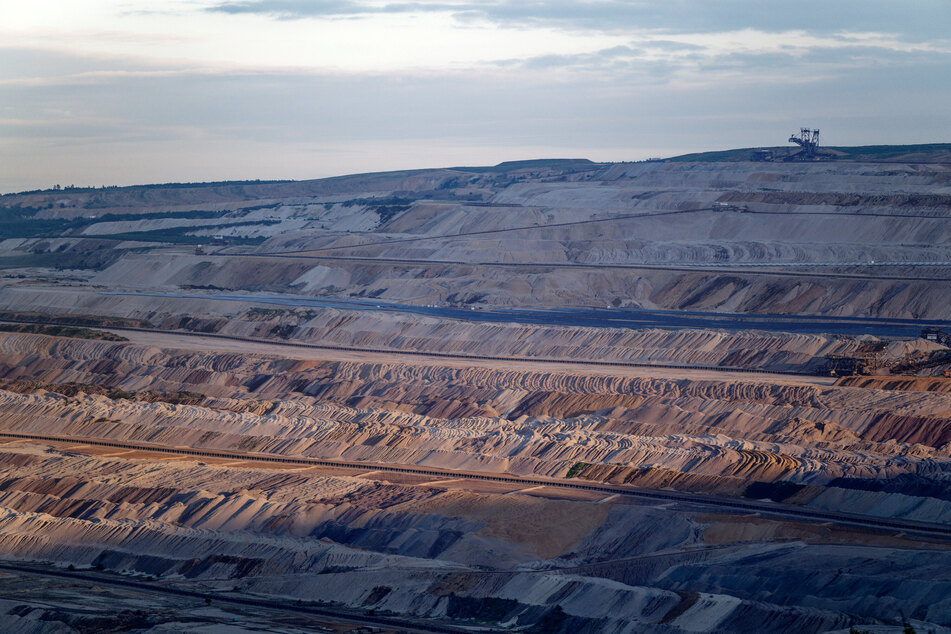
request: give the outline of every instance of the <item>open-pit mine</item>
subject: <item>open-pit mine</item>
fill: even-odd
[[[630,163],[549,160],[362,175],[307,181],[260,181],[45,190],[0,196],[0,630],[9,632],[116,631],[663,633],[700,632],[951,632],[951,169],[946,148],[838,152],[813,162],[753,161],[741,153]]]

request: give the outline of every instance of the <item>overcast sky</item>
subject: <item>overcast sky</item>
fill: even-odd
[[[97,185],[238,179],[309,178],[377,170],[486,164],[537,157],[584,157],[596,160],[633,160],[710,149],[784,144],[790,133],[802,126],[822,128],[822,142],[834,145],[951,142],[951,0],[487,0],[237,0],[0,0],[0,193],[62,184]]]

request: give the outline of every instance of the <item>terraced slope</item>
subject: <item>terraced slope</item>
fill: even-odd
[[[71,274],[69,286],[150,289],[188,288],[283,292],[321,296],[368,297],[408,303],[466,306],[610,306],[762,313],[842,315],[947,319],[951,168],[943,164],[820,163],[649,163],[639,164],[514,165],[494,170],[436,170],[295,183],[155,189],[35,194],[3,198],[3,204],[25,215],[21,222],[72,222],[0,244],[0,265],[53,267],[56,260],[86,271]],[[30,308],[12,289],[25,285],[11,277],[0,291],[0,306]],[[204,255],[173,247],[168,244],[205,244]]]
[[[0,198],[0,319],[28,321],[0,334],[0,457],[0,558],[39,568],[0,567],[0,629],[32,632],[225,627],[241,605],[220,599],[273,601],[276,610],[244,615],[250,628],[301,632],[307,608],[328,609],[331,617],[396,618],[400,626],[526,632],[822,632],[891,627],[906,618],[922,632],[951,627],[948,540],[921,527],[951,523],[951,402],[946,345],[856,332],[847,336],[707,329],[630,328],[610,317],[615,308],[714,311],[720,325],[734,313],[908,319],[913,329],[951,316],[951,166],[935,163],[589,163],[576,160],[378,174],[303,182],[227,183],[31,193]],[[549,325],[466,319],[511,308],[602,310],[604,323]],[[254,460],[248,454],[334,459],[361,468]],[[114,615],[95,579],[107,579],[117,605],[134,606]],[[858,358],[875,375],[831,377]],[[104,331],[97,339],[70,338],[72,324]],[[405,312],[405,304],[458,311],[423,315]],[[631,485],[665,493],[666,499],[630,496]],[[497,480],[468,478],[463,471],[514,476]],[[333,304],[305,305],[294,297],[333,299]],[[553,487],[550,477],[581,486]]]

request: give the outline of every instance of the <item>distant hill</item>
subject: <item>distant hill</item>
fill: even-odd
[[[498,164],[494,166],[469,166],[448,168],[457,171],[484,173],[498,172],[503,173],[519,170],[532,169],[548,169],[574,171],[588,170],[603,166],[605,163],[595,163],[588,159],[578,158],[574,159],[542,159],[507,161]]]
[[[840,160],[938,163],[951,162],[951,143],[936,143],[934,144],[897,145],[842,146],[820,146],[820,150],[832,154],[831,158]],[[756,152],[760,150],[771,150],[777,160],[800,151],[798,147],[790,145],[756,148],[746,148],[686,154],[665,159],[674,162],[739,162],[753,160]]]
[[[10,199],[32,195],[84,196],[84,198],[130,196],[130,204],[144,201],[161,202],[173,192],[177,202],[185,204],[190,200],[204,200],[211,194],[228,201],[272,196],[276,198],[334,193],[345,193],[365,190],[370,182],[380,182],[380,189],[393,189],[393,184],[388,181],[411,179],[418,176],[448,177],[457,172],[503,174],[523,170],[559,170],[567,172],[592,170],[606,165],[581,158],[506,161],[493,166],[474,166],[405,170],[363,173],[304,180],[247,180],[145,184],[128,186],[82,187],[71,186],[52,189],[41,189],[0,194],[0,198]]]

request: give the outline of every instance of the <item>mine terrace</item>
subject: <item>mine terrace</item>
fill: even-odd
[[[227,623],[282,631],[743,632],[840,632],[878,625],[947,632],[951,616],[951,147],[812,148],[803,130],[799,161],[785,148],[739,150],[633,163],[545,160],[295,181],[249,181],[34,191],[0,196],[0,620],[4,631],[193,628]]]

